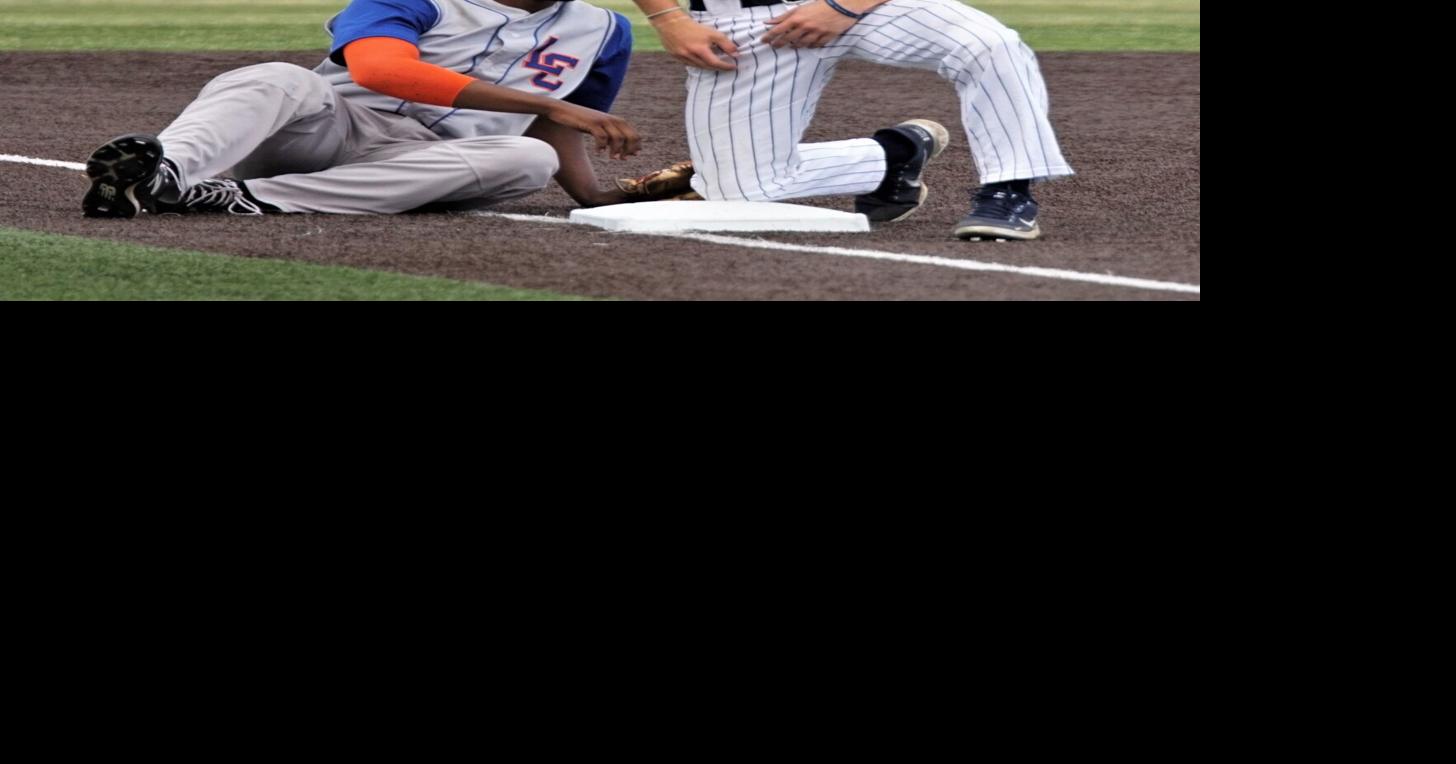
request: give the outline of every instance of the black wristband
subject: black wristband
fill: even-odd
[[[837,12],[845,16],[858,20],[864,18],[867,14],[858,14],[851,11],[844,7],[834,0],[823,0],[827,5]]]

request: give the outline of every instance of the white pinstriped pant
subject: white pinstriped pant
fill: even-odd
[[[695,20],[726,33],[741,50],[735,72],[689,68],[686,119],[690,151],[696,167],[693,188],[707,199],[766,201],[825,195],[858,195],[876,190],[887,168],[881,145],[868,138],[809,144],[800,143],[824,90],[841,59],[850,58],[901,67],[932,70],[955,85],[960,97],[962,121],[982,183],[1064,176],[1074,173],[1062,155],[1047,116],[1049,100],[1036,57],[1017,34],[992,17],[953,0],[889,0],[826,47],[815,49],[775,49],[759,41],[770,28],[763,23],[790,10],[785,4],[737,9],[730,15],[693,13]]]

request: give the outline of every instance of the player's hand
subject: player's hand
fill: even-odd
[[[795,7],[786,14],[770,19],[764,22],[772,28],[761,40],[775,48],[816,48],[825,46],[856,24],[857,20],[835,11],[822,1]]]
[[[636,129],[626,120],[595,110],[558,100],[546,117],[554,122],[593,136],[598,152],[606,151],[612,159],[622,159],[639,154],[641,139]]]
[[[727,36],[713,28],[697,23],[684,13],[675,12],[653,21],[666,51],[681,63],[694,67],[730,71],[736,69],[736,64],[724,56],[737,58],[739,50]]]

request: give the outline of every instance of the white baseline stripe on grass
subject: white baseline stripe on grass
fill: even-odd
[[[1018,266],[982,261],[898,253],[885,251],[791,244],[757,239],[697,233],[655,234],[630,234],[682,239],[754,249],[852,257],[944,267],[962,270],[1003,273],[1031,277],[1160,291],[1201,295],[1201,286],[1197,285],[1039,267]],[[0,154],[0,162],[5,162],[83,171],[85,164],[6,154]],[[474,214],[523,222],[555,224],[568,224],[568,219],[550,216],[482,212]]]

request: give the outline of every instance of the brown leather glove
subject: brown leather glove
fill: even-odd
[[[615,184],[627,197],[627,202],[639,202],[669,200],[699,200],[703,198],[691,189],[690,182],[695,170],[691,161],[683,161],[635,179],[618,179]]]

